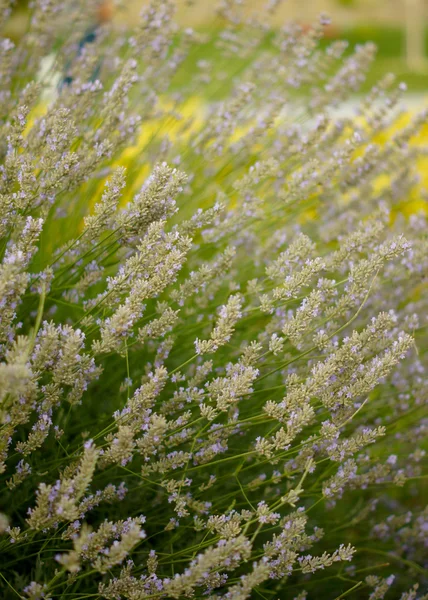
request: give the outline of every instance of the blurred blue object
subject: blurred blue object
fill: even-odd
[[[77,57],[81,56],[83,50],[86,45],[94,42],[97,36],[97,32],[98,24],[94,24],[94,26],[88,29],[80,41],[78,47],[77,53]],[[72,58],[65,66],[64,70],[66,74],[63,77],[59,85],[59,89],[62,90],[64,86],[68,86],[72,84],[73,78],[70,74],[67,74],[71,69],[73,62]],[[101,67],[101,61],[99,61],[94,70],[90,78],[90,81],[95,81],[98,77]]]

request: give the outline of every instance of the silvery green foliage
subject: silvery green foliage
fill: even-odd
[[[306,31],[294,23],[273,31],[246,11],[241,1],[224,0],[219,7],[219,28],[209,38],[175,25],[173,2],[152,0],[132,32],[94,23],[95,3],[37,0],[31,5],[28,30],[20,41],[1,40],[0,307],[0,533],[2,598],[95,598],[139,600],[146,598],[342,598],[425,598],[427,555],[426,463],[427,401],[426,356],[428,244],[425,191],[417,176],[425,148],[413,142],[427,121],[425,112],[394,131],[402,87],[386,76],[360,103],[358,119],[338,118],[335,109],[362,85],[376,49],[370,43],[347,53],[344,42],[320,45],[326,18]],[[4,1],[0,10],[7,21],[10,6]],[[266,14],[273,13],[280,2],[270,2]]]

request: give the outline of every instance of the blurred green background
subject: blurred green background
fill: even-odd
[[[350,49],[356,44],[372,40],[378,47],[377,60],[364,87],[370,88],[380,76],[388,72],[394,72],[400,80],[406,83],[410,91],[422,99],[428,90],[428,0],[246,0],[243,4],[244,15],[261,14],[265,22],[270,21],[275,28],[292,19],[309,26],[323,12],[328,14],[332,19],[332,24],[328,27],[326,43],[334,39],[347,39],[350,43]],[[221,22],[216,12],[219,0],[177,0],[178,8],[177,18],[179,22],[194,28],[204,30],[220,27]],[[136,22],[136,17],[143,7],[149,4],[147,0],[101,0],[103,17],[112,18],[114,23],[121,26]],[[14,13],[3,32],[13,39],[18,38],[25,27],[28,16],[28,0],[18,0],[15,4]],[[270,17],[264,9],[270,4],[278,5],[275,14]],[[207,46],[206,50],[207,56],[214,49]]]

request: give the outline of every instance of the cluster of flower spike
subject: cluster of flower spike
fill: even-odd
[[[423,166],[427,113],[400,116],[397,107],[404,88],[387,75],[357,104],[355,119],[337,116],[336,108],[362,86],[376,50],[371,43],[348,51],[344,42],[322,42],[325,17],[308,29],[292,23],[272,30],[240,0],[221,0],[216,27],[204,35],[175,25],[172,0],[151,0],[133,31],[108,22],[94,26],[96,2],[37,0],[30,5],[28,29],[20,40],[0,40],[0,538],[2,595],[37,600],[96,597],[112,600],[189,597],[232,600],[251,598],[383,598],[390,588],[401,600],[422,600],[427,578],[426,440],[428,431],[427,328],[428,241],[427,196],[418,168]],[[6,0],[0,6],[5,28],[12,8]],[[281,2],[271,0],[265,10],[271,16]]]

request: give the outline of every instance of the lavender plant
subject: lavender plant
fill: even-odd
[[[20,41],[1,40],[0,306],[1,458],[0,583],[2,598],[142,600],[146,598],[279,599],[399,598],[423,600],[427,584],[426,434],[427,430],[427,281],[428,259],[426,197],[419,175],[427,113],[417,114],[392,133],[403,88],[387,75],[359,104],[355,117],[339,117],[336,109],[361,87],[376,51],[370,43],[350,51],[342,41],[320,46],[326,19],[305,30],[295,23],[273,30],[248,12],[241,1],[223,0],[210,34],[180,28],[174,22],[174,4],[168,0],[152,0],[132,32],[104,22],[86,44],[82,44],[97,4],[74,0],[36,0],[31,7],[27,31]],[[2,1],[2,20],[6,23],[11,7]]]

